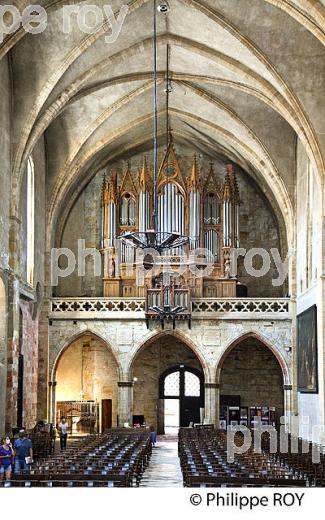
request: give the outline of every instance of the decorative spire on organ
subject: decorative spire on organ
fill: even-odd
[[[232,183],[229,168],[228,169],[229,164],[227,167],[223,187],[223,200],[226,201],[231,201],[232,197]]]
[[[186,183],[182,174],[178,159],[174,147],[173,142],[171,137],[167,148],[161,165],[159,169],[158,176],[158,191],[162,184],[167,182],[172,181],[178,184],[185,192],[186,190]]]
[[[130,161],[129,163],[128,161],[126,170],[124,174],[122,182],[120,188],[120,192],[122,196],[126,193],[132,194],[135,197],[138,191],[132,175]]]
[[[231,187],[232,199],[233,197],[234,202],[237,201],[239,202],[239,190],[236,175],[233,164],[228,164],[227,167],[227,172],[230,179]]]
[[[117,176],[116,172],[113,172],[111,177],[111,181],[108,185],[108,202],[116,205],[117,201]]]
[[[144,192],[147,191],[148,173],[148,171],[146,158],[144,155],[143,160],[143,162],[142,167],[140,171],[139,180],[139,190],[140,192]]]
[[[194,191],[198,190],[199,184],[199,178],[197,162],[197,157],[194,153],[193,162],[191,175],[189,181],[189,189],[190,191]]]
[[[210,161],[210,166],[206,180],[203,187],[203,190],[205,194],[212,193],[218,194],[219,197],[220,193],[220,187],[214,171],[213,163],[211,162]]]
[[[108,201],[108,184],[106,178],[106,171],[104,171],[102,185],[102,193],[101,202],[102,208]]]

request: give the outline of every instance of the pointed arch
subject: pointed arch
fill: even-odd
[[[216,373],[216,381],[218,385],[220,382],[220,376],[222,367],[225,360],[233,349],[237,347],[241,343],[246,340],[252,338],[257,340],[263,345],[270,350],[276,359],[281,369],[283,376],[283,385],[291,385],[291,378],[289,368],[287,363],[285,359],[281,353],[278,348],[262,335],[252,331],[253,332],[248,332],[231,341],[224,349],[221,355],[217,364]]]
[[[197,358],[201,365],[206,381],[210,380],[210,376],[207,362],[195,343],[185,334],[178,330],[166,330],[154,333],[142,343],[138,345],[132,356],[129,361],[129,364],[127,368],[127,372],[131,379],[133,367],[135,362],[138,358],[141,353],[149,346],[156,342],[165,337],[172,337],[183,343],[187,347],[192,351]]]
[[[120,380],[122,376],[122,368],[119,360],[114,350],[108,341],[97,333],[94,332],[88,329],[79,332],[72,336],[67,340],[63,344],[56,353],[55,359],[53,359],[49,369],[50,375],[50,380],[55,382],[55,377],[56,373],[60,360],[67,349],[75,342],[85,336],[97,340],[103,344],[111,355],[112,355],[115,362],[118,374]]]

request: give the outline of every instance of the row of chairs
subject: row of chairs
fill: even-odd
[[[278,436],[275,456],[272,452],[273,448],[269,434],[263,434],[261,440],[261,446],[264,453],[268,453],[271,457],[275,457],[280,464],[286,467],[290,467],[306,475],[306,478],[318,487],[325,487],[325,455],[324,446],[319,445],[302,439],[294,435],[288,434],[287,439],[281,440]]]
[[[29,438],[31,439],[33,447],[33,454],[34,460],[40,461],[41,460],[49,457],[53,455],[55,451],[55,436],[53,433],[43,432],[34,432],[29,434]]]
[[[149,462],[152,450],[149,433],[145,432],[133,433],[126,431],[110,431],[102,435],[93,435],[82,438],[78,441],[71,443],[67,449],[35,463],[31,469],[29,475],[15,475],[11,481],[3,485],[31,487],[31,486],[50,487],[64,486],[73,487],[77,486],[98,487],[130,487],[134,485],[139,485],[142,475]]]
[[[184,486],[189,487],[205,486],[210,487],[241,487],[254,486],[273,487],[280,486],[291,487],[316,485],[316,481],[300,466],[292,466],[267,449],[262,449],[260,453],[254,452],[254,445],[244,452],[235,454],[233,462],[229,460],[227,445],[227,434],[223,431],[209,429],[181,428],[179,432],[179,454],[183,476]],[[241,446],[243,439],[242,434],[236,433],[234,439],[237,446]],[[263,439],[264,445],[267,440]]]

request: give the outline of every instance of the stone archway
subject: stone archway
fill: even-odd
[[[72,339],[61,351],[54,365],[51,384],[52,388],[52,422],[57,422],[59,415],[66,415],[66,409],[72,410],[70,422],[74,424],[74,433],[87,433],[87,425],[90,431],[101,431],[117,425],[118,405],[118,396],[119,366],[112,351],[102,339],[95,335],[88,333],[83,333]],[[96,420],[92,417],[91,421],[97,423],[93,425],[82,420],[78,421],[78,410],[84,410],[83,413],[96,414]],[[73,412],[77,418],[73,418]]]
[[[163,333],[149,339],[137,352],[132,361],[131,367],[131,371],[134,383],[133,386],[133,417],[143,419],[147,425],[152,425],[160,433],[164,433],[164,399],[159,391],[159,385],[162,376],[170,371],[176,371],[177,367],[181,369],[187,367],[194,372],[199,373],[204,381],[204,367],[197,354],[185,341],[175,334]],[[180,416],[184,416],[186,410],[179,409]],[[193,416],[198,414],[193,412]],[[203,400],[201,406],[203,409]]]
[[[263,407],[275,410],[276,423],[279,427],[281,417],[290,412],[290,400],[285,393],[292,387],[288,384],[289,377],[288,368],[279,351],[255,334],[246,334],[235,341],[225,350],[219,362],[217,373],[217,384],[219,388],[220,400],[220,415],[224,420],[225,406],[238,406],[249,409],[255,407]]]

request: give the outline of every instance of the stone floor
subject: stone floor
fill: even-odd
[[[178,455],[176,438],[165,436],[160,436],[153,450],[152,456],[148,467],[144,473],[139,487],[183,487],[183,480]]]

